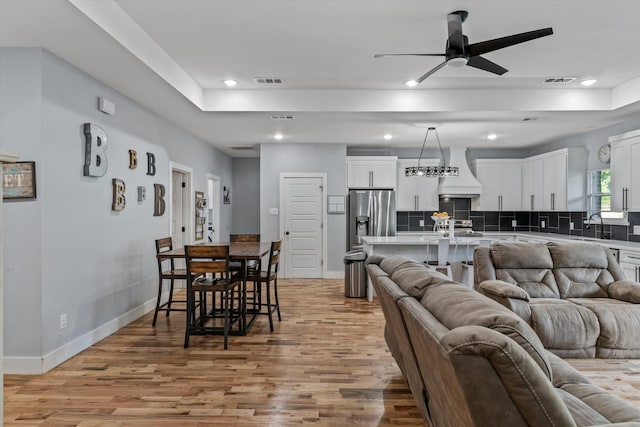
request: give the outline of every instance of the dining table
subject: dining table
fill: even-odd
[[[196,246],[229,246],[229,257],[230,261],[239,261],[241,265],[240,270],[242,277],[243,296],[242,301],[242,315],[243,319],[241,322],[240,335],[246,335],[248,331],[256,320],[257,316],[258,310],[247,310],[247,299],[246,295],[247,283],[247,261],[251,260],[255,260],[259,261],[269,253],[271,248],[271,242],[206,242],[196,244]],[[162,259],[182,259],[186,261],[185,248],[181,247],[157,254],[157,258]],[[248,315],[252,316],[248,320]]]

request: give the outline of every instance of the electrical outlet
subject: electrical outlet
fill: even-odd
[[[511,221],[511,223],[512,227],[516,227],[517,225],[517,219],[516,221],[515,219]]]
[[[575,229],[574,226],[574,222],[570,222],[570,230],[574,230]]]
[[[542,221],[541,222],[541,228],[546,228],[546,224],[544,220]]]
[[[422,219],[420,220],[419,221],[419,226],[423,227],[424,225],[424,220]]]
[[[60,330],[62,330],[66,328],[67,326],[67,313],[64,313],[60,315]]]
[[[633,234],[636,235],[640,235],[640,225],[634,225],[633,228]]]

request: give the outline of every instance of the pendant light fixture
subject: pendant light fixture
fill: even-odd
[[[435,127],[429,127],[426,132],[419,158],[417,166],[405,167],[405,176],[410,177],[414,176],[433,177],[440,178],[438,177],[459,176],[459,168],[455,166],[447,166],[437,131]],[[421,166],[422,157],[430,130],[434,132],[436,137],[442,161],[442,165],[436,166]]]

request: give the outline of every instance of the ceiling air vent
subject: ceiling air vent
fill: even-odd
[[[239,146],[231,146],[230,149],[236,151],[251,151],[255,150],[255,146],[253,145],[243,145]]]
[[[255,83],[260,84],[282,84],[283,80],[280,78],[256,77],[258,78],[254,78]]]
[[[546,83],[560,83],[565,84],[570,83],[577,79],[577,77],[550,77],[545,79],[543,82]]]
[[[294,120],[296,116],[292,115],[272,115],[270,116],[271,120]]]

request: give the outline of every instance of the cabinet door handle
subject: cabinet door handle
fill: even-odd
[[[555,193],[551,193],[551,210],[555,210]]]
[[[369,187],[373,187],[373,171],[369,171]]]
[[[534,209],[534,197],[536,197],[532,194],[530,197],[531,203],[530,201],[531,205],[531,211],[535,210]]]
[[[629,210],[629,204],[628,200],[629,196],[629,188],[625,188],[625,203],[624,210]]]
[[[498,198],[498,210],[501,211],[502,209],[502,195],[499,195]]]
[[[635,267],[636,276],[635,280],[636,282],[640,282],[640,267]]]
[[[417,212],[419,209],[419,197],[420,196],[416,195],[414,197],[414,208]]]
[[[640,260],[640,257],[633,256],[631,255],[627,255],[627,257],[631,259]]]

